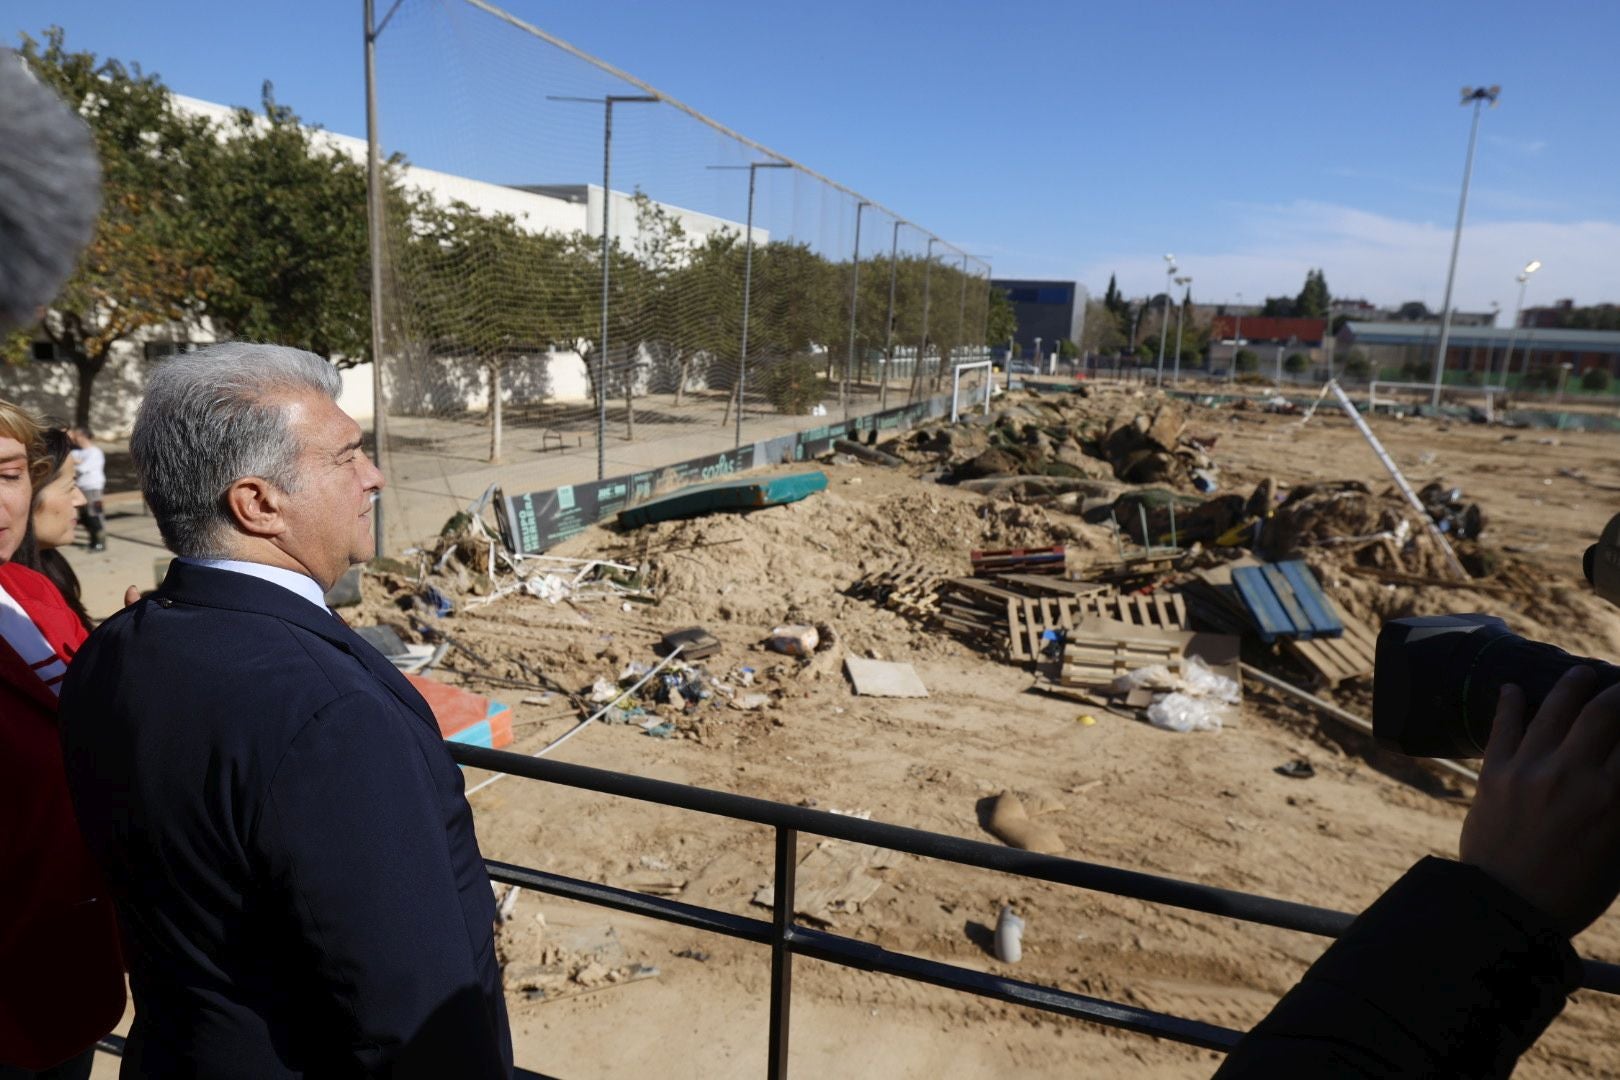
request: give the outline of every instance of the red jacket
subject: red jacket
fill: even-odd
[[[57,724],[55,680],[62,666],[34,652],[35,640],[23,646],[30,664],[8,640],[3,628],[18,629],[14,608],[0,609],[0,884],[0,1064],[40,1071],[82,1053],[121,1019],[125,1002],[123,967],[112,905],[85,849],[70,803]],[[0,588],[27,616],[63,665],[88,636],[57,590],[45,577],[16,564],[0,563]]]

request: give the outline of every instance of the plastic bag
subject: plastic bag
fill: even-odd
[[[1241,689],[1234,680],[1217,674],[1196,656],[1186,656],[1181,675],[1182,688],[1188,696],[1210,698],[1229,704],[1237,704],[1241,699]]]
[[[1154,690],[1175,690],[1181,688],[1182,682],[1177,676],[1172,674],[1165,665],[1155,664],[1132,670],[1115,678],[1110,685],[1110,691],[1116,694],[1127,693],[1132,690],[1143,688]]]
[[[1156,727],[1178,732],[1217,731],[1222,730],[1225,707],[1218,700],[1190,696],[1186,694],[1177,692],[1167,694],[1153,702],[1146,711],[1147,720]]]

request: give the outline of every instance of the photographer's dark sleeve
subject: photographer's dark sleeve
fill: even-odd
[[[1580,962],[1570,943],[1543,914],[1477,868],[1437,858],[1424,858],[1368,908],[1229,1055],[1217,1078],[1297,1076],[1326,1077],[1459,1076],[1504,1078],[1559,1012],[1581,978]]]

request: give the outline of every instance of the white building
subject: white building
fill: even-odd
[[[506,186],[407,164],[400,169],[403,185],[427,195],[442,206],[458,200],[483,214],[507,214],[530,231],[601,236],[604,189],[596,184]],[[173,326],[150,329],[115,345],[109,362],[94,383],[90,425],[100,436],[116,438],[127,436],[151,366],[179,349],[216,340],[206,324],[199,327]],[[56,358],[50,341],[36,340],[32,362],[19,367],[0,365],[0,395],[47,417],[71,420],[77,377],[71,362]],[[463,410],[488,404],[488,387],[484,372],[465,370],[473,362],[446,358],[438,361],[447,368],[442,378],[412,378],[412,397],[421,401],[425,381],[432,411]],[[583,358],[576,352],[547,354],[545,392],[548,400],[585,401],[591,396]],[[742,236],[744,224],[669,204],[653,204],[675,219],[694,244],[726,231]],[[369,365],[344,370],[342,407],[359,420],[368,421],[374,412]],[[640,235],[634,193],[612,192],[612,235],[621,246],[634,252]],[[210,120],[221,126],[234,125],[237,109],[181,95],[172,95],[180,112]],[[322,130],[316,140],[363,165],[367,159],[366,140]],[[755,244],[769,242],[768,230],[754,228]],[[509,387],[504,400],[514,401]]]

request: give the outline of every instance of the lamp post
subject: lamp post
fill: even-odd
[[[1161,320],[1159,351],[1157,367],[1156,385],[1162,386],[1162,378],[1165,356],[1166,332],[1168,328],[1168,306],[1163,309]],[[1165,254],[1167,281],[1165,293],[1167,306],[1170,300],[1170,287],[1177,270],[1173,254]]]
[[[1540,260],[1531,260],[1516,277],[1519,288],[1507,349],[1502,372],[1502,385],[1506,387],[1506,381],[1511,372],[1511,362],[1527,285],[1530,276],[1541,268],[1542,264]],[[1526,355],[1528,361],[1528,349]]]
[[[792,168],[787,162],[752,162],[745,166],[707,166],[714,170],[747,170],[749,175],[745,236],[745,270],[736,397],[735,437],[734,448],[740,448],[741,441],[747,358],[751,293],[751,270],[753,245],[752,228],[756,187],[757,171],[762,168]]]
[[[1450,333],[1452,313],[1451,302],[1457,260],[1473,164],[1481,107],[1487,101],[1494,107],[1499,96],[1501,86],[1494,85],[1488,88],[1464,87],[1461,92],[1461,105],[1473,104],[1473,111],[1464,174],[1443,302],[1441,330],[1434,366],[1434,381],[1431,404],[1437,407],[1439,403]]]
[[[548,95],[548,100],[582,103],[600,104],[604,106],[602,226],[601,256],[602,269],[600,333],[597,364],[598,429],[597,434],[598,481],[605,478],[605,458],[609,325],[609,310],[611,255],[611,149],[613,106],[619,103],[658,103],[659,98],[646,95],[611,95],[601,98],[591,98]]]
[[[1183,323],[1188,295],[1184,294],[1184,298],[1178,311],[1177,336],[1177,344],[1174,362],[1172,385],[1179,385],[1179,366],[1182,348],[1182,341]],[[1184,288],[1193,280],[1191,276],[1180,276],[1173,279],[1175,284]]]

